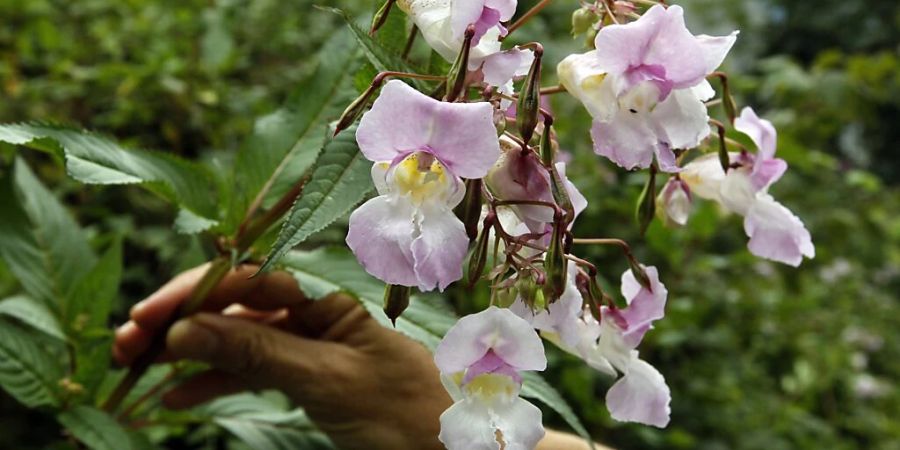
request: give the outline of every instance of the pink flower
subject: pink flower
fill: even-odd
[[[784,160],[775,157],[777,134],[771,122],[759,118],[751,108],[746,107],[735,122],[735,128],[748,135],[758,148],[757,154],[741,153],[729,154],[730,162],[739,166],[724,173],[716,155],[712,154],[699,158],[685,166],[680,176],[698,196],[717,201],[730,211],[744,216],[744,230],[750,238],[748,247],[753,255],[798,267],[804,257],[814,258],[815,250],[810,234],[798,217],[768,194],[768,188],[784,174],[788,166]]]
[[[719,66],[736,40],[736,32],[724,37],[694,36],[685,27],[682,9],[677,6],[665,7],[658,5],[651,8],[638,20],[628,24],[602,27],[595,40],[596,50],[581,55],[570,55],[558,65],[560,82],[585,105],[594,118],[592,133],[596,153],[604,156],[626,169],[649,167],[655,157],[664,171],[677,171],[673,149],[695,148],[709,133],[707,109],[703,102],[716,94],[704,79]]]
[[[464,449],[501,449],[500,439],[506,449],[533,449],[544,434],[540,410],[518,396],[521,388],[521,378],[518,372],[529,370],[545,370],[546,362],[543,346],[540,339],[529,323],[507,310],[491,306],[485,311],[464,317],[450,329],[435,351],[435,361],[455,403],[441,415],[441,430],[439,438],[449,450]]]
[[[510,20],[515,13],[517,6],[517,0],[451,0],[451,28],[454,36],[462,36],[470,24],[475,25],[475,35],[472,41],[472,46],[477,46],[481,39],[491,30],[496,28],[500,36],[504,36],[508,33],[501,23]]]
[[[674,224],[680,226],[684,226],[687,222],[691,212],[692,204],[691,192],[689,186],[678,177],[672,177],[667,182],[662,189],[657,199],[657,212],[668,225]]]
[[[408,286],[416,286],[421,290],[443,289],[462,277],[462,262],[467,250],[468,240],[463,225],[451,211],[462,199],[466,190],[460,178],[482,178],[499,157],[499,147],[492,119],[493,109],[489,103],[443,103],[421,94],[402,82],[394,80],[387,83],[370,111],[363,116],[357,132],[357,141],[364,156],[375,163],[372,170],[373,181],[380,195],[368,201],[352,213],[346,241],[360,263],[369,273],[387,283]]]
[[[518,48],[514,48],[509,50],[492,54],[486,57],[482,66],[483,80],[488,85],[498,87],[497,91],[502,94],[511,95],[515,94],[513,82],[515,78],[527,75],[534,59],[534,53],[531,49],[523,50]],[[501,99],[501,109],[505,110],[512,104],[511,100]]]

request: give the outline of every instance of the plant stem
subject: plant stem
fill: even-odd
[[[510,26],[507,29],[507,35],[501,38],[501,41],[512,34],[515,30],[519,28],[526,23],[535,15],[551,3],[552,0],[542,0],[523,15]]]

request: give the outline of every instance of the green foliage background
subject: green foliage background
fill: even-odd
[[[654,223],[645,240],[638,237],[631,213],[645,175],[624,173],[590,153],[589,120],[576,101],[561,95],[553,99],[563,147],[572,153],[571,176],[592,203],[577,225],[577,236],[617,236],[633,242],[643,262],[657,265],[671,294],[667,318],[647,337],[641,353],[665,374],[673,392],[673,422],[665,431],[611,421],[601,398],[611,381],[557,351],[548,379],[561,390],[599,441],[624,448],[859,448],[888,449],[900,447],[900,166],[895,147],[900,136],[900,7],[895,1],[688,0],[683,2],[693,29],[714,34],[741,28],[739,43],[727,63],[739,99],[774,121],[780,132],[779,153],[792,167],[772,193],[802,218],[813,234],[818,256],[797,269],[759,261],[747,253],[740,219],[723,215],[711,204],[699,204],[687,228],[671,230]],[[158,149],[225,168],[258,117],[277,109],[312,68],[313,55],[331,33],[343,26],[338,16],[313,9],[313,0],[203,0],[0,0],[0,122],[39,120],[78,124],[108,133],[136,147]],[[80,185],[69,179],[53,155],[21,153],[30,166],[84,228],[97,255],[121,239],[125,266],[118,300],[113,304],[113,322],[122,323],[128,307],[180,270],[205,260],[213,243],[173,231],[174,210],[137,187],[110,189]],[[60,435],[56,423],[38,410],[26,410],[5,394],[0,394],[0,448],[43,448]],[[569,15],[578,2],[559,0],[515,36],[518,41],[542,40],[552,63],[582,47],[568,35]],[[187,434],[188,423],[165,444],[171,448],[240,448],[218,433]],[[601,248],[584,248],[581,252],[601,265],[612,286],[626,266],[617,253]],[[19,292],[18,282],[0,262],[0,299]],[[346,0],[331,3],[357,15],[371,12],[372,3]],[[312,245],[343,240],[341,225],[314,235]],[[15,147],[0,146],[0,173],[11,172]],[[453,298],[463,310],[479,301],[479,296],[457,290]],[[564,428],[562,420],[548,411],[548,423]]]

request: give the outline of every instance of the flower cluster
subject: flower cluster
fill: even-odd
[[[649,169],[650,175],[640,205],[642,227],[657,214],[670,226],[687,223],[695,196],[712,200],[743,217],[752,254],[793,265],[815,254],[810,235],[798,218],[768,195],[768,188],[786,172],[787,163],[775,157],[776,129],[747,107],[737,116],[726,84],[721,99],[734,130],[748,135],[758,151],[727,151],[726,125],[710,118],[706,103],[718,94],[707,79],[726,77],[717,70],[735,42],[738,32],[718,37],[692,34],[686,27],[681,7],[657,5],[644,9],[628,2],[596,1],[575,12],[575,30],[592,34],[590,52],[568,56],[556,67],[562,85],[541,89],[542,47],[537,42],[503,49],[502,40],[549,2],[541,2],[515,23],[517,0],[395,0],[434,51],[454,65],[447,77],[385,71],[345,113],[338,131],[362,115],[356,136],[361,153],[373,163],[372,178],[378,194],[351,214],[346,242],[367,272],[389,284],[384,309],[393,320],[407,307],[410,289],[442,290],[465,277],[470,285],[487,279],[491,290],[491,306],[461,319],[446,335],[435,352],[435,361],[455,404],[442,415],[440,439],[449,449],[533,449],[543,435],[540,410],[520,397],[524,372],[546,369],[542,338],[584,360],[590,367],[618,379],[605,395],[612,418],[662,427],[669,423],[671,394],[662,374],[639,357],[638,346],[656,321],[664,318],[668,292],[656,268],[638,263],[626,242],[610,238],[576,239],[571,226],[589,201],[567,178],[545,93],[568,92],[583,104],[594,120],[589,134],[596,152],[625,169]],[[619,296],[601,290],[598,267],[572,253],[575,245],[615,245],[623,251],[628,268],[621,277]],[[441,81],[428,95],[390,77]],[[655,177],[659,171],[672,175],[657,193]],[[719,129],[719,140],[711,139],[713,127]],[[370,96],[382,89],[369,110]],[[507,122],[515,122],[517,130],[507,130]]]

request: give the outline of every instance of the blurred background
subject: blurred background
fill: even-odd
[[[725,65],[740,106],[751,105],[779,128],[779,154],[792,168],[771,193],[804,220],[816,243],[817,257],[796,269],[759,260],[749,255],[740,218],[723,215],[715,205],[698,202],[688,227],[668,230],[657,221],[641,239],[631,213],[646,175],[629,175],[591,153],[588,117],[578,103],[562,94],[551,99],[560,121],[561,146],[573,154],[570,175],[591,203],[577,224],[576,235],[626,238],[646,264],[657,265],[670,293],[667,317],[646,337],[640,353],[665,375],[672,390],[672,424],[664,430],[613,422],[601,400],[612,381],[557,351],[547,377],[568,399],[598,441],[623,448],[776,449],[900,449],[900,155],[900,4],[895,0],[687,0],[683,2],[692,31],[719,35],[740,28],[739,41]],[[108,133],[136,147],[158,149],[217,165],[226,163],[257,117],[276,109],[310,67],[311,55],[340,24],[336,16],[313,9],[308,0],[0,0],[0,122],[42,120],[72,123]],[[77,185],[47,154],[23,153],[33,168],[99,241],[114,232],[126,236],[126,269],[118,318],[124,318],[128,307],[179,270],[205,260],[201,242],[172,231],[173,212],[163,202],[135,188],[105,189]],[[570,13],[579,6],[576,0],[558,0],[514,36],[520,41],[544,41],[550,68],[568,53],[583,51],[583,41],[569,35]],[[51,418],[24,409],[0,393],[0,448],[41,448],[59,431]],[[615,283],[626,264],[609,248],[584,248],[582,254],[602,266],[606,278]],[[329,2],[358,15],[372,12],[372,1],[344,0]],[[16,290],[16,282],[0,262],[0,298]],[[463,307],[479,301],[479,295],[458,291],[452,294]],[[340,229],[319,236],[318,242],[341,241]],[[7,166],[16,150],[0,146],[0,160]],[[189,448],[227,448],[212,439]],[[562,421],[548,412],[547,423],[562,428]],[[544,85],[555,84],[555,73],[548,69]],[[520,12],[535,3],[521,0]]]

